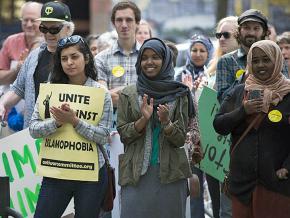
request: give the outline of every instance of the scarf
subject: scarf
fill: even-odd
[[[188,113],[189,117],[193,117],[195,115],[193,101],[191,93],[188,87],[180,82],[174,81],[174,76],[175,72],[173,66],[172,57],[172,53],[168,46],[161,40],[157,38],[150,38],[144,42],[138,54],[137,61],[135,66],[138,77],[136,86],[138,94],[142,96],[145,94],[147,94],[149,98],[154,98],[154,108],[156,108],[159,104],[163,104],[174,101],[179,97],[187,95],[188,101]],[[161,69],[159,73],[156,77],[152,78],[147,77],[143,72],[141,66],[141,60],[143,53],[146,49],[152,49],[158,56],[162,58],[162,65]]]
[[[264,94],[263,101],[263,107],[262,111],[265,113],[268,113],[271,104],[275,106],[282,100],[284,96],[290,92],[290,82],[281,72],[283,64],[283,59],[281,51],[279,47],[275,42],[268,40],[262,40],[253,44],[250,49],[247,56],[247,62],[248,70],[247,68],[248,77],[245,82],[245,91],[254,90],[263,90]],[[252,53],[254,48],[259,48],[264,51],[271,61],[275,65],[274,70],[271,76],[268,80],[264,81],[258,79],[253,75],[252,60]]]
[[[204,66],[205,66],[207,65],[212,58],[214,48],[212,43],[210,39],[202,35],[198,35],[196,34],[191,37],[189,49],[188,48],[187,53],[186,68],[192,72],[193,72],[193,69],[196,74],[199,73],[200,70],[204,70]],[[197,67],[192,61],[191,54],[191,50],[195,43],[200,43],[204,45],[206,49],[208,54],[208,58],[205,63],[203,67]]]

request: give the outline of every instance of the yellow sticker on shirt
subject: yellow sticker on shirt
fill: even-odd
[[[112,74],[116,77],[120,77],[124,75],[125,71],[125,70],[122,66],[118,65],[119,66],[115,66],[112,70]]]
[[[282,118],[282,113],[278,110],[273,110],[268,113],[268,117],[271,122],[280,122]]]
[[[245,70],[241,69],[239,70],[237,70],[236,75],[236,79],[238,79],[244,74]]]

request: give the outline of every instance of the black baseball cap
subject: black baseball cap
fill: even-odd
[[[40,18],[36,20],[43,21],[57,21],[61,22],[66,21],[70,22],[71,20],[71,16],[69,8],[66,4],[56,1],[50,1],[52,2],[48,2],[43,5],[41,11],[41,18]]]
[[[262,14],[262,12],[256,9],[250,9],[248,10],[247,10],[240,15],[238,19],[238,24],[240,25],[244,23],[245,22],[252,21],[261,23],[266,30],[268,29],[268,21],[266,17]]]

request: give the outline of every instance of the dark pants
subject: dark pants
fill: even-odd
[[[101,206],[104,196],[108,181],[107,176],[107,170],[105,164],[99,171],[99,181],[97,182],[74,181],[70,180],[64,180],[45,177],[43,179],[40,191],[35,213],[34,218],[57,218],[61,217],[73,196],[74,200],[75,214],[75,218],[97,218],[99,214]]]
[[[290,197],[287,197],[275,192],[270,191],[266,189],[263,186],[259,185],[254,189],[252,200],[249,205],[242,204],[236,197],[232,196],[232,210],[233,218],[290,218]]]
[[[204,189],[203,185],[204,181],[203,172],[198,168],[194,166],[192,168],[192,172],[198,176],[200,183],[200,196],[196,197],[191,197],[190,199],[191,217],[192,218],[203,218],[205,217],[204,213],[204,197],[203,199]]]
[[[212,204],[213,216],[215,218],[219,218],[220,216],[220,185],[218,180],[211,176],[207,174],[206,173],[206,178],[208,185],[208,187],[211,199]]]
[[[203,188],[204,182],[204,175],[202,171],[198,168],[194,166],[192,168],[192,172],[198,176],[199,177],[200,185],[200,196],[198,197],[191,197],[190,201],[191,213],[191,218],[203,218],[205,217],[204,212],[205,214],[204,207],[204,196],[203,198],[204,192],[204,186]],[[211,199],[212,201],[213,217],[215,218],[219,218],[220,204],[220,192],[219,181],[213,177],[207,174],[205,174]]]

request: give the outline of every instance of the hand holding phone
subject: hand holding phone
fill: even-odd
[[[244,107],[247,114],[252,114],[261,112],[263,107],[263,90],[249,90],[246,95],[246,99],[243,104]]]
[[[263,90],[249,90],[248,95],[248,100],[258,99],[262,98],[263,92]]]

